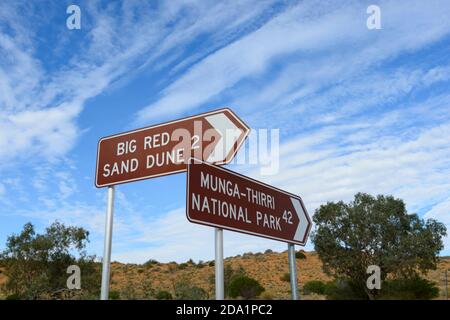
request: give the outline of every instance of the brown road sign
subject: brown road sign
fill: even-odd
[[[300,197],[228,170],[196,160],[192,160],[188,167],[187,182],[187,202],[186,206],[187,217],[190,222],[236,231],[282,241],[294,244],[305,245],[311,226],[311,221]]]
[[[101,187],[166,175],[186,171],[189,157],[194,157],[218,165],[227,163],[231,161],[250,132],[249,127],[244,123],[228,108],[225,108],[206,113],[161,124],[102,138],[98,144],[95,185]]]

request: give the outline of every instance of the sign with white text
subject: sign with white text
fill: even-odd
[[[186,171],[188,159],[194,157],[218,165],[230,162],[233,158],[251,130],[228,108],[222,109],[190,117],[103,138],[98,142],[98,147],[95,185],[101,187],[166,175]]]
[[[300,197],[228,170],[203,162],[193,159],[188,167],[187,182],[187,201],[186,208],[188,221],[192,222],[245,233],[287,242],[293,244],[305,245],[311,226],[311,220]]]

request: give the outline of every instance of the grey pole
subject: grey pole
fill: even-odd
[[[446,300],[448,300],[448,271],[446,268],[445,273],[445,288],[446,296]]]
[[[296,267],[295,246],[294,244],[293,244],[288,244],[288,256],[289,262],[290,280],[291,288],[292,300],[298,300],[297,276]]]
[[[104,249],[102,269],[101,297],[99,298],[102,300],[108,300],[109,298],[110,267],[111,253],[112,239],[113,223],[114,201],[114,195],[115,191],[114,186],[109,186],[108,189],[107,207],[107,211],[105,229],[105,236]]]
[[[216,296],[216,300],[224,300],[224,273],[223,250],[223,229],[219,228],[215,228],[215,282]]]

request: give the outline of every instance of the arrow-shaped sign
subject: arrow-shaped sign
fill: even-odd
[[[188,166],[187,185],[187,219],[192,222],[269,238],[294,244],[305,245],[311,226],[311,221],[300,197],[255,180],[225,169],[200,161],[195,160]]]
[[[233,158],[248,135],[250,131],[249,127],[243,122],[228,108],[210,112],[157,125],[110,136],[100,139],[98,146],[96,173],[96,186],[101,187],[166,175],[186,171],[188,159],[194,157],[219,165],[229,163]]]
[[[223,112],[204,117],[208,121],[213,128],[220,134],[220,138],[215,147],[213,152],[205,160],[210,163],[220,163],[224,161],[224,159],[233,158],[235,153],[235,144],[237,140],[238,142],[240,136],[245,133],[245,127],[240,127],[236,125],[226,113]]]

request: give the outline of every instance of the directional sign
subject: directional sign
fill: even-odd
[[[98,144],[96,172],[96,178],[95,183],[97,187],[101,187],[166,175],[186,171],[188,160],[192,156],[218,165],[227,163],[231,161],[250,132],[249,127],[245,124],[228,108],[222,109],[178,120],[102,138]]]
[[[311,226],[311,221],[300,197],[225,169],[200,161],[194,160],[188,165],[187,186],[187,204],[186,208],[188,221],[192,222],[245,233],[287,242],[293,244],[305,245]]]

